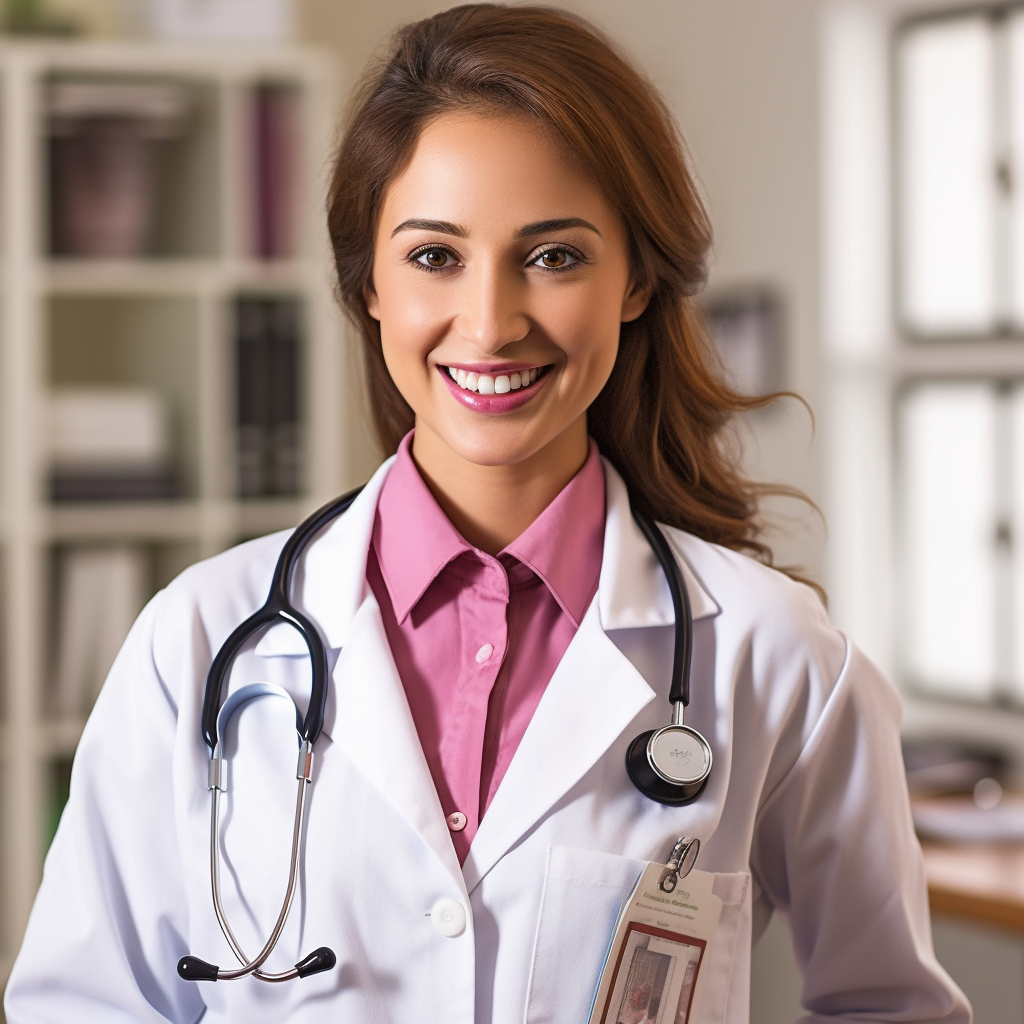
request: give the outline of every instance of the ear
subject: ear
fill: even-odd
[[[379,302],[378,297],[371,278],[363,287],[362,292],[367,311],[372,318],[379,321],[380,319]]]
[[[648,284],[642,284],[631,280],[629,288],[624,296],[621,312],[621,322],[627,322],[635,320],[644,312],[648,305],[654,288]]]

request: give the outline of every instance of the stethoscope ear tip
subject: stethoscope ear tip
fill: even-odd
[[[217,981],[219,969],[216,965],[210,964],[194,956],[183,956],[177,964],[177,972],[182,979],[188,981]]]
[[[333,951],[329,947],[321,946],[294,966],[299,977],[305,977],[332,969],[336,966],[336,957]]]

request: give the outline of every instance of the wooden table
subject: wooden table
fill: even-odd
[[[927,841],[922,843],[932,913],[959,917],[1024,933],[1024,844],[950,844]]]

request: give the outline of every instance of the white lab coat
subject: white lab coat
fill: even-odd
[[[899,703],[894,688],[830,623],[813,592],[746,558],[673,529],[667,532],[684,572],[695,620],[690,723],[707,735],[715,764],[706,792],[693,805],[673,809],[648,801],[628,782],[623,757],[633,736],[667,722],[673,613],[663,574],[629,514],[624,483],[607,463],[607,524],[598,593],[555,673],[460,870],[365,572],[366,552],[385,463],[349,511],[314,540],[296,577],[296,602],[317,622],[328,645],[333,682],[316,759],[300,894],[270,969],[283,969],[322,944],[335,949],[336,970],[278,986],[257,982],[185,983],[174,964],[187,951],[223,966],[234,965],[209,897],[207,755],[199,730],[204,681],[213,654],[234,626],[263,601],[284,534],[253,541],[191,568],[151,601],[128,637],[81,739],[68,806],[46,864],[44,880],[7,994],[8,1024],[120,1024],[124,1022],[358,1022],[362,1024],[584,1024],[617,909],[646,859],[664,860],[679,834],[701,839],[698,867],[713,873],[725,909],[706,967],[709,994],[700,1024],[747,1024],[750,950],[775,908],[788,916],[805,978],[807,1020],[969,1021],[967,1004],[933,959],[921,860],[910,822],[898,742]],[[266,698],[247,705],[229,742],[231,793],[223,824],[225,905],[241,945],[252,956],[272,927],[286,881],[296,745],[289,702]],[[309,666],[298,634],[277,626],[239,659],[230,686],[259,679],[281,682],[305,707]],[[429,915],[439,900],[453,900],[467,915],[462,935],[444,936]]]

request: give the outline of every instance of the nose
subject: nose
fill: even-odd
[[[522,283],[514,272],[496,263],[478,263],[471,273],[466,276],[457,298],[456,325],[459,335],[482,352],[494,353],[510,343],[521,340],[529,333],[529,319],[525,305],[526,294]]]

